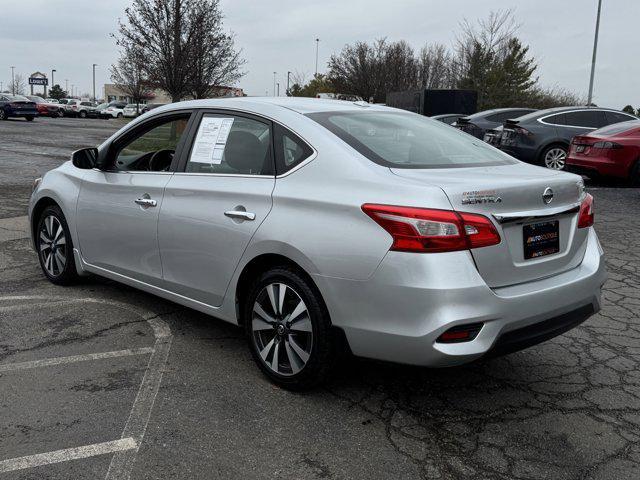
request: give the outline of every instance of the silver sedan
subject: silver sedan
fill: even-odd
[[[188,101],[160,107],[137,118],[99,146],[74,152],[72,159],[35,182],[29,209],[33,242],[46,278],[64,286],[89,273],[101,275],[244,327],[255,362],[270,379],[287,388],[307,388],[325,379],[343,348],[358,356],[424,366],[450,366],[517,350],[556,336],[581,323],[600,308],[600,290],[606,276],[602,250],[593,227],[593,206],[580,177],[525,164],[468,135],[436,121],[414,114],[366,103],[316,99],[242,98]]]

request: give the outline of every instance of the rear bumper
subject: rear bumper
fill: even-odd
[[[612,161],[612,159],[605,157],[592,157],[588,158],[569,156],[566,160],[566,169],[572,172],[579,173],[583,173],[588,176],[589,173],[598,175],[619,177],[623,178],[628,176],[630,166],[625,163]]]
[[[420,255],[398,252],[389,252],[374,275],[366,281],[359,281],[313,276],[329,309],[333,324],[343,329],[353,353],[359,356],[402,363],[427,366],[449,366],[467,363],[488,355],[495,355],[523,348],[561,333],[585,320],[600,309],[601,287],[606,279],[604,257],[595,232],[591,228],[583,262],[577,267],[552,277],[513,286],[492,289],[487,286],[476,269],[469,252],[453,252],[444,254]],[[484,325],[474,340],[460,343],[439,343],[435,340],[452,326],[480,322]]]

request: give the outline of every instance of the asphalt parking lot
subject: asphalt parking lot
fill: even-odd
[[[589,185],[596,202],[596,227],[607,256],[609,279],[604,288],[604,309],[579,327],[547,343],[516,354],[455,369],[431,370],[352,359],[345,362],[329,385],[317,391],[295,394],[272,386],[255,367],[240,330],[221,321],[96,276],[75,287],[56,287],[45,280],[27,238],[24,216],[33,179],[66,160],[74,149],[97,144],[125,123],[116,120],[38,119],[30,123],[19,120],[0,122],[0,479],[153,479],[160,478],[289,479],[455,479],[460,478],[535,479],[640,479],[640,237],[640,190],[606,185]]]

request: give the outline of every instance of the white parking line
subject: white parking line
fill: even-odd
[[[6,372],[36,368],[56,365],[67,364],[78,362],[95,360],[122,357],[149,354],[153,352],[153,348],[149,347],[143,347],[139,348],[105,352],[61,357],[56,357],[32,361],[20,362],[5,364],[0,364],[0,372]]]
[[[44,453],[26,456],[0,461],[0,473],[4,472],[8,472],[79,459],[134,449],[138,449],[138,443],[132,438],[123,438],[118,440],[72,448],[65,449]]]
[[[101,358],[110,358],[103,356],[126,352],[137,352],[131,354],[151,354],[140,386],[120,440],[10,459],[0,462],[0,472],[9,471],[56,463],[110,453],[114,453],[107,474],[107,480],[128,480],[135,461],[138,450],[143,440],[159,388],[172,341],[172,336],[169,326],[155,313],[140,307],[115,301],[87,298],[31,296],[0,296],[0,302],[14,302],[29,301],[28,306],[58,304],[89,303],[113,306],[135,313],[145,319],[153,330],[155,341],[154,346],[120,351],[46,359],[29,362],[20,362],[28,368],[40,362],[60,362],[50,364],[69,363],[60,359],[76,359],[71,361],[93,360],[97,356]],[[4,310],[14,310],[16,305],[0,307],[0,313]],[[18,362],[13,364],[5,364],[5,368],[18,365]]]

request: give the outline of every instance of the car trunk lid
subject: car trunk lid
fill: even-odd
[[[440,187],[448,197],[454,210],[485,215],[494,223],[501,236],[501,242],[494,246],[472,249],[471,253],[479,272],[490,287],[498,287],[522,283],[554,275],[575,267],[581,262],[586,247],[587,229],[577,229],[578,211],[583,191],[581,178],[524,164],[511,165],[484,167],[440,169],[391,169],[394,174]],[[546,192],[546,200],[551,199],[547,204],[543,196]],[[430,207],[418,203],[417,207]]]

